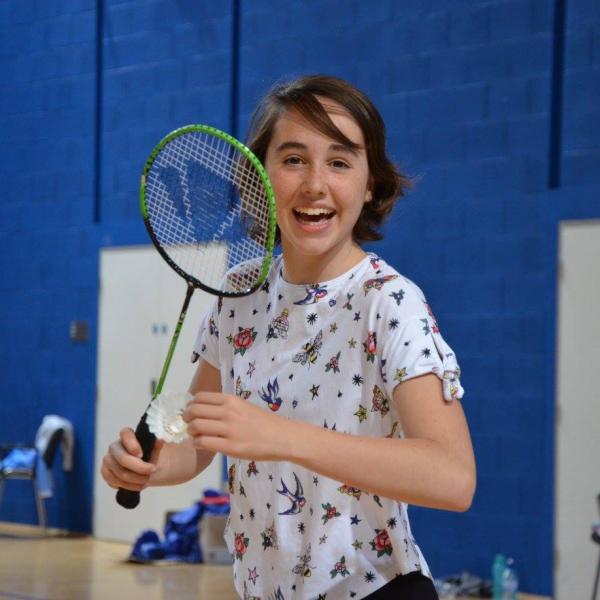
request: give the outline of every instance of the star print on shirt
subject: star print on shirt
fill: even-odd
[[[362,549],[363,543],[357,540],[355,540],[352,545],[355,549],[356,550]]]
[[[361,318],[360,315],[360,311],[354,314],[354,318],[353,320],[358,322]]]
[[[364,578],[366,582],[372,582],[375,580],[375,576],[372,572],[368,571],[367,573],[366,571]]]
[[[358,386],[362,385],[363,381],[364,383],[364,378],[359,374],[354,374],[352,381],[353,385]]]
[[[314,385],[310,388],[310,391],[312,395],[312,400],[313,400],[320,394],[318,394],[320,386],[316,385],[312,384]]]
[[[334,322],[330,327],[330,333],[335,333],[337,331],[338,327],[336,323]]]
[[[354,348],[356,347],[357,341],[353,338],[351,338],[348,342],[349,348],[353,349]]]
[[[256,579],[260,576],[257,574],[257,570],[255,566],[252,570],[248,569],[249,575],[248,574],[248,579],[254,584],[256,584]]]
[[[353,414],[359,419],[359,423],[361,423],[365,420],[367,419],[367,412],[366,407],[362,406],[364,405],[359,405],[359,409],[354,413]]]
[[[354,525],[359,525],[357,524],[363,520],[359,519],[357,514],[356,514],[352,517],[351,518],[351,524]]]

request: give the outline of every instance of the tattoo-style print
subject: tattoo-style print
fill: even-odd
[[[373,289],[379,291],[381,290],[384,284],[397,278],[399,276],[394,274],[367,280],[363,285],[363,289],[365,296]]]
[[[295,492],[292,493],[288,488],[282,478],[281,479],[282,490],[275,490],[285,497],[292,503],[288,510],[277,513],[280,515],[295,515],[300,513],[306,504],[306,500],[304,496],[303,487],[295,471],[293,474],[295,481]]]
[[[303,345],[303,351],[295,355],[293,359],[293,362],[303,365],[309,364],[315,364],[320,352],[322,344],[322,329],[317,334],[314,339]]]
[[[272,383],[269,379],[267,386],[267,392],[263,387],[260,393],[260,396],[263,401],[266,402],[271,411],[275,412],[278,411],[282,403],[282,399],[278,396],[279,390],[279,385],[276,377]]]
[[[371,545],[371,549],[376,552],[378,558],[385,555],[389,556],[392,554],[393,550],[391,542],[388,533],[386,529],[375,529],[375,537],[368,543]]]
[[[235,558],[238,560],[242,560],[243,556],[246,552],[248,548],[250,540],[249,538],[245,536],[244,532],[240,533],[234,533]]]

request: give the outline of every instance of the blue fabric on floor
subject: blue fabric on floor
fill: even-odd
[[[165,552],[159,537],[155,531],[151,530],[144,530],[134,543],[129,560],[136,562],[149,562],[155,560],[163,559],[165,555]]]
[[[228,496],[217,490],[206,489],[204,493],[203,499],[188,508],[174,514],[170,516],[164,528],[164,540],[162,541],[154,530],[146,530],[135,540],[129,560],[133,562],[150,562],[154,560],[165,560],[190,563],[202,563],[202,553],[199,541],[199,526],[201,518],[205,513],[214,514],[228,514],[230,509]]]

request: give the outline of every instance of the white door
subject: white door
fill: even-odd
[[[199,499],[205,487],[221,488],[222,474],[222,457],[218,455],[207,469],[192,481],[179,486],[144,489],[139,506],[132,510],[123,509],[115,502],[115,491],[107,486],[100,476],[100,462],[110,442],[117,438],[120,428],[128,425],[134,428],[150,400],[153,382],[158,380],[167,351],[186,293],[186,282],[170,268],[153,247],[141,247],[105,249],[101,251],[100,270],[100,286],[95,460],[94,531],[95,537],[131,542],[144,529],[154,529],[162,533],[166,511],[185,509]],[[214,298],[198,289],[192,298],[163,390],[184,391],[188,389],[195,367],[190,361],[191,351],[200,320]]]
[[[555,600],[568,600],[590,597],[600,548],[590,540],[590,524],[599,518],[596,497],[600,490],[600,221],[575,221],[560,223],[560,266],[559,287],[557,380],[555,544],[556,562],[554,574]]]

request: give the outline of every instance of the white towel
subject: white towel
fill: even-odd
[[[57,415],[46,415],[43,420],[36,435],[35,444],[38,455],[38,461],[36,475],[36,482],[39,494],[44,498],[52,497],[52,474],[43,460],[43,455],[46,450],[49,441],[53,433],[59,429],[63,429],[63,434],[61,443],[63,459],[63,470],[68,471],[72,470],[73,460],[74,436],[72,423],[64,418]]]

